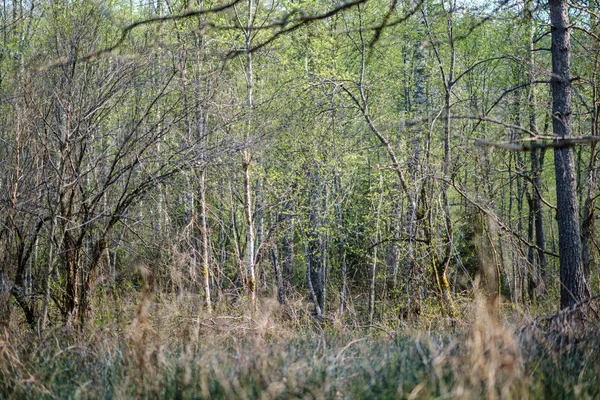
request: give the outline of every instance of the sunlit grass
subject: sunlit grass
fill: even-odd
[[[82,333],[58,328],[38,334],[19,328],[15,321],[0,334],[0,398],[246,398],[250,399],[365,398],[507,398],[598,398],[600,394],[600,326],[597,318],[557,318],[527,325],[505,322],[506,318],[490,316],[485,307],[473,305],[463,310],[464,319],[452,329],[428,330],[380,326],[375,328],[347,329],[350,325],[331,319],[321,325],[314,322],[309,313],[298,312],[300,302],[283,308],[270,299],[263,301],[258,311],[252,313],[242,306],[210,315],[201,314],[194,300],[146,300],[147,318],[134,309],[128,323],[117,324],[100,318]]]

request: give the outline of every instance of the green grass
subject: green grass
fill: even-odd
[[[492,318],[480,308],[474,307],[462,323],[453,329],[441,328],[436,330],[378,328],[350,330],[338,321],[330,321],[324,328],[316,324],[307,316],[290,318],[290,313],[269,301],[253,315],[240,310],[198,318],[191,305],[163,302],[150,305],[148,320],[132,315],[131,324],[92,326],[82,333],[59,328],[44,332],[42,336],[20,329],[15,322],[0,333],[0,398],[12,399],[147,398],[190,399],[218,398],[267,399],[306,399],[485,398],[543,399],[600,398],[600,325],[597,319],[514,326]]]

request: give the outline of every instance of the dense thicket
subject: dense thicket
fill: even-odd
[[[598,5],[593,1],[570,5],[570,75],[552,74],[552,38],[548,5],[534,1],[486,3],[435,1],[360,1],[352,3],[300,1],[183,2],[179,1],[124,2],[115,1],[4,1],[1,8],[0,83],[0,322],[17,319],[35,329],[66,325],[83,328],[109,298],[118,303],[121,295],[133,290],[150,291],[182,300],[191,299],[206,312],[275,295],[282,304],[299,295],[312,303],[311,310],[319,320],[350,314],[362,324],[409,320],[431,312],[458,318],[461,304],[482,291],[492,307],[500,302],[525,305],[543,301],[557,306],[561,286],[558,257],[561,213],[557,215],[557,199],[564,193],[558,175],[574,180],[572,197],[579,247],[561,245],[560,252],[575,250],[578,293],[563,288],[563,305],[570,305],[598,291],[598,249],[595,229],[598,176],[599,46]],[[570,83],[570,109],[561,113],[551,107],[557,81]],[[551,138],[553,125],[565,124],[568,113],[570,129],[578,145]],[[570,163],[572,177],[554,173],[554,149]]]

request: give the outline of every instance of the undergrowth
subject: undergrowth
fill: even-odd
[[[39,398],[44,399],[90,398],[111,399],[142,398],[206,399],[210,398],[273,399],[378,399],[395,398],[418,399],[440,398],[497,399],[600,398],[600,324],[592,301],[580,309],[527,323],[513,321],[515,315],[491,315],[483,305],[471,305],[463,311],[464,319],[459,323],[440,320],[436,328],[421,329],[416,325],[346,328],[357,325],[333,319],[317,324],[307,312],[292,311],[302,309],[301,303],[281,307],[272,300],[264,300],[255,311],[239,306],[206,315],[197,310],[197,301],[147,298],[138,301],[137,310],[132,309],[130,317],[99,318],[82,331],[60,328],[35,333],[25,330],[15,320],[0,331],[0,398],[11,399]]]

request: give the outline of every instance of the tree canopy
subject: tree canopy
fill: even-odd
[[[31,0],[3,2],[1,11],[0,80],[0,242],[0,321],[19,318],[34,329],[63,325],[83,327],[102,306],[102,296],[149,286],[162,294],[200,296],[205,312],[233,301],[256,302],[273,295],[283,304],[294,298],[306,299],[319,322],[351,312],[367,325],[386,320],[408,321],[430,311],[460,319],[461,305],[480,292],[494,309],[503,304],[573,306],[598,292],[598,248],[596,228],[599,54],[598,9],[596,2],[530,1],[473,2],[356,0],[347,2],[274,0],[109,2]]]

